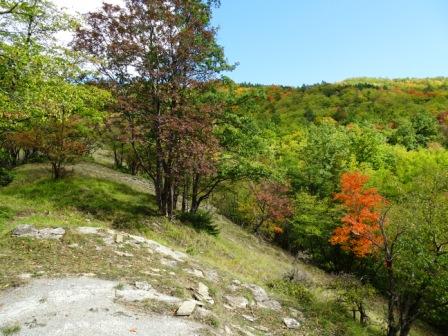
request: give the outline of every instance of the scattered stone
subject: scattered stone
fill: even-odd
[[[188,300],[190,301],[184,301],[179,307],[176,312],[176,316],[190,316],[193,312],[195,309],[197,302],[193,300]]]
[[[73,244],[69,244],[68,247],[71,248],[78,248],[79,246],[79,244],[77,243],[71,243]]]
[[[209,289],[206,285],[201,282],[199,282],[197,288],[193,294],[194,298],[198,300],[199,301],[204,301],[208,303],[213,305],[214,304],[214,300],[213,299],[209,294]]]
[[[241,285],[241,281],[240,281],[236,279],[232,280],[232,285],[239,286]]]
[[[254,284],[245,284],[244,287],[250,290],[252,293],[256,302],[261,302],[269,300],[269,298],[265,290],[259,286],[258,286]]]
[[[225,295],[224,298],[225,302],[233,309],[237,308],[238,309],[242,309],[246,308],[249,303],[249,302],[246,298],[241,296],[237,296]]]
[[[144,281],[136,281],[134,284],[135,288],[142,290],[149,291],[152,287],[148,282]]]
[[[292,318],[283,318],[283,321],[287,328],[290,329],[298,329],[300,326],[300,324],[296,319]]]
[[[124,252],[118,251],[114,251],[115,254],[119,256],[126,257],[133,257],[135,256],[131,253]]]
[[[118,233],[115,236],[115,243],[120,244],[124,242],[124,236],[122,234]]]
[[[243,286],[251,291],[254,297],[257,306],[263,308],[274,310],[281,310],[281,304],[277,301],[269,298],[269,297],[264,289],[254,284],[245,284],[247,285],[243,285]]]
[[[65,230],[62,228],[51,228],[37,229],[33,226],[28,224],[23,224],[25,225],[20,225],[13,230],[12,235],[16,237],[29,237],[39,239],[60,239],[65,234]]]
[[[251,322],[254,322],[258,319],[252,316],[243,314],[242,317],[247,320]]]

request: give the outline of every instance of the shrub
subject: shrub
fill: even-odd
[[[191,226],[195,229],[199,231],[204,231],[209,234],[216,236],[219,234],[219,230],[217,226],[213,222],[212,215],[208,212],[199,210],[195,213],[186,212],[181,214],[178,216],[179,220]]]
[[[313,296],[311,292],[307,288],[301,284],[297,282],[290,281],[285,279],[275,280],[268,283],[268,287],[274,291],[279,293],[293,300],[302,305],[308,305],[313,302]]]

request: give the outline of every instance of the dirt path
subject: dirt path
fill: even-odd
[[[15,326],[20,326],[20,330],[13,335],[22,336],[85,336],[89,335],[102,336],[112,336],[137,335],[154,336],[197,335],[203,326],[191,320],[160,315],[139,313],[127,307],[125,298],[121,298],[116,282],[84,277],[77,278],[51,279],[36,279],[25,286],[6,291],[0,298],[0,320],[2,325]]]

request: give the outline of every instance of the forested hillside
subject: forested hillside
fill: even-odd
[[[262,231],[276,243],[295,253],[305,252],[305,257],[332,272],[354,273],[394,300],[390,305],[403,305],[400,319],[412,319],[414,315],[422,314],[432,323],[447,327],[446,296],[441,294],[447,289],[446,256],[446,214],[447,208],[446,191],[448,166],[447,137],[448,121],[447,78],[390,80],[367,78],[358,78],[333,84],[325,83],[297,88],[243,84],[235,89],[239,95],[252,99],[250,106],[239,110],[254,121],[266,146],[266,163],[270,170],[271,182],[242,182],[219,195],[215,202],[222,212],[243,226],[250,226],[256,231]]]
[[[129,258],[138,253],[138,240],[146,242],[145,238],[128,236],[132,252],[113,250],[125,247],[123,232],[147,235],[176,245],[191,255],[206,253],[201,260],[218,268],[235,291],[254,290],[255,301],[286,314],[300,308],[306,328],[296,332],[306,335],[378,335],[397,336],[422,335],[415,327],[422,322],[446,333],[448,325],[448,78],[394,80],[363,78],[293,88],[235,83],[222,75],[236,68],[227,60],[212,23],[213,11],[220,1],[184,0],[127,0],[121,5],[104,4],[100,8],[81,17],[71,15],[48,0],[0,0],[0,199],[0,244],[5,286],[15,285],[21,259],[25,271],[39,272],[34,257],[47,244],[31,240],[29,231],[40,239],[56,228],[56,239],[44,261],[49,277],[73,274],[64,267],[64,275],[54,272],[60,249],[65,263],[84,264],[93,255],[103,269],[114,255]],[[282,268],[294,258],[325,270],[325,290],[302,273]],[[259,310],[250,322],[265,315],[274,334],[293,335],[300,324],[294,319],[283,322],[273,313]],[[83,230],[105,236],[110,248],[104,255],[92,239],[85,241],[71,229],[85,223],[103,227],[107,231]],[[225,323],[225,304],[212,308],[208,291],[197,300],[221,316],[209,323],[213,334],[230,335],[217,322]],[[145,268],[145,279],[151,278],[142,260],[152,257],[145,255],[137,263],[113,268],[102,275],[121,281],[120,276],[132,277],[132,272],[121,268]],[[237,285],[230,280],[240,275],[266,286],[284,298],[273,304],[262,288]],[[237,297],[236,309],[251,309],[249,298]],[[57,37],[64,32],[74,37],[68,46]],[[229,323],[247,323],[236,312]],[[181,277],[184,290],[190,273],[184,269]],[[19,227],[26,220],[42,228]],[[245,249],[248,241],[259,242],[259,247]],[[220,296],[233,289],[216,287]],[[77,253],[73,246],[82,248],[83,242],[88,250]],[[262,250],[266,248],[273,253],[264,259]],[[222,224],[229,233],[220,238]],[[108,167],[88,165],[89,160]],[[17,240],[25,246],[17,250]],[[275,278],[267,272],[275,268]],[[167,249],[156,245],[159,252]]]

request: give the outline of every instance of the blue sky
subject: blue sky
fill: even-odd
[[[229,61],[241,63],[237,69],[228,76],[236,81],[269,84],[298,85],[315,83],[323,81],[333,82],[352,77],[366,76],[373,77],[421,77],[448,76],[448,0],[443,0],[222,0],[222,6],[215,11],[214,24],[220,27],[218,37],[220,42],[224,47]]]

